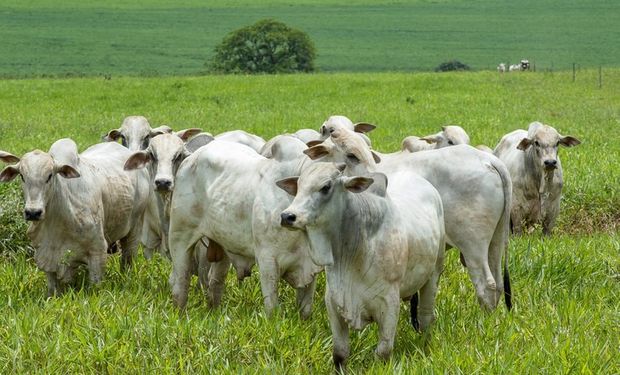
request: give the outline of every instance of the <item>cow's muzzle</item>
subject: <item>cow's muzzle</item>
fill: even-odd
[[[155,187],[157,191],[164,192],[168,192],[172,190],[173,184],[171,180],[167,179],[159,179],[155,180]]]
[[[549,170],[556,169],[557,167],[557,160],[551,159],[544,161],[544,165],[545,169]]]
[[[24,212],[24,216],[25,220],[30,221],[38,221],[42,219],[43,211],[42,209],[25,209]]]
[[[283,212],[282,214],[281,212],[281,226],[286,227],[292,228],[294,225],[297,218],[295,214],[287,212]]]

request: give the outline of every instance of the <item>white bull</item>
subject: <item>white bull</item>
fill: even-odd
[[[379,343],[375,352],[384,359],[390,355],[393,348],[401,299],[409,299],[420,290],[420,328],[426,330],[434,319],[433,308],[439,277],[442,271],[445,242],[444,222],[441,198],[432,185],[414,173],[405,170],[393,175],[389,182],[390,190],[386,193],[386,176],[377,172],[367,177],[345,177],[342,172],[346,166],[329,163],[316,163],[304,169],[301,176],[278,181],[280,187],[296,198],[281,214],[282,226],[304,231],[310,240],[312,260],[325,267],[327,279],[325,300],[334,342],[333,356],[336,367],[341,370],[350,354],[349,327],[358,330],[375,320],[379,327]]]
[[[122,251],[121,269],[129,266],[137,247],[141,230],[141,219],[146,206],[149,193],[147,172],[128,173],[123,170],[123,165],[132,152],[116,143],[105,143],[94,145],[78,155],[76,143],[69,139],[61,139],[53,144],[48,153],[37,150],[25,154],[21,159],[6,153],[0,154],[0,160],[19,163],[6,167],[0,174],[0,182],[10,181],[18,175],[22,177],[25,202],[24,215],[26,220],[32,221],[27,233],[35,249],[35,260],[38,267],[47,274],[49,296],[62,292],[64,285],[71,282],[79,265],[87,264],[90,282],[98,283],[104,276],[108,246],[120,240]]]
[[[250,148],[240,144],[216,140],[202,147],[183,162],[177,173],[177,186],[171,202],[170,229],[170,248],[173,264],[171,279],[173,299],[176,305],[183,309],[187,301],[189,267],[192,246],[203,237],[216,242],[224,249],[238,270],[249,269],[257,261],[259,269],[266,314],[271,314],[278,304],[278,282],[281,277],[297,290],[297,302],[302,318],[307,318],[311,312],[313,295],[315,288],[315,274],[322,270],[310,260],[308,242],[301,233],[288,231],[280,227],[279,215],[292,199],[284,192],[274,188],[272,181],[298,173],[302,165],[310,160],[301,152],[307,147],[300,140],[290,137],[272,146],[273,159],[267,159]],[[221,263],[215,263],[211,267],[219,267]]]
[[[548,236],[554,227],[560,208],[560,202],[563,184],[563,172],[558,153],[559,146],[572,147],[581,143],[577,138],[570,136],[562,136],[552,127],[538,122],[534,122],[529,125],[528,131],[522,130],[516,130],[504,136],[495,149],[495,155],[503,161],[509,170],[513,184],[511,219],[513,232],[521,235],[524,226],[529,227],[541,221],[543,226],[543,233]]]
[[[502,162],[494,156],[467,145],[459,145],[451,147],[413,153],[397,153],[389,157],[383,157],[373,152],[353,133],[343,128],[331,134],[333,143],[314,146],[304,152],[312,159],[327,157],[335,161],[344,161],[347,165],[347,174],[360,175],[370,172],[383,172],[390,178],[404,169],[417,173],[432,184],[437,189],[443,202],[447,243],[459,249],[466,263],[470,278],[475,287],[479,303],[487,309],[494,309],[504,291],[507,307],[511,307],[509,276],[507,266],[507,252],[504,258],[504,274],[502,278],[502,257],[506,251],[509,232],[509,221],[511,197],[511,183],[508,171]]]

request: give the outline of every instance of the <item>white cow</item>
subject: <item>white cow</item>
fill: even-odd
[[[411,136],[405,138],[402,143],[402,151],[415,152],[446,147],[461,144],[470,144],[470,139],[468,135],[461,126],[453,125],[448,125],[446,126],[442,126],[442,131],[435,134],[423,137]]]
[[[350,119],[345,116],[339,115],[333,115],[328,118],[321,126],[319,131],[321,136],[320,140],[324,140],[328,138],[333,131],[340,128],[344,128],[355,132],[359,136],[371,147],[371,141],[365,133],[367,133],[375,129],[376,126],[368,123],[362,122],[354,124]]]
[[[61,292],[65,284],[71,282],[79,265],[87,264],[90,281],[97,284],[104,276],[108,246],[120,240],[122,251],[121,268],[125,269],[130,264],[137,247],[141,230],[141,218],[145,210],[149,193],[147,172],[128,173],[123,170],[123,165],[132,152],[116,143],[105,143],[94,145],[78,155],[76,143],[69,139],[62,139],[55,142],[48,153],[37,150],[25,154],[21,159],[5,153],[0,156],[3,161],[19,163],[6,167],[0,174],[0,182],[10,181],[18,175],[22,177],[25,202],[24,215],[26,220],[32,221],[27,233],[35,249],[35,260],[37,265],[47,276],[49,297]]]
[[[322,270],[309,258],[309,246],[303,234],[286,230],[280,227],[280,213],[292,200],[287,194],[273,186],[273,181],[292,175],[299,174],[300,168],[310,160],[301,152],[307,147],[302,142],[291,136],[272,146],[273,158],[267,159],[245,145],[217,140],[202,147],[184,161],[177,173],[177,187],[172,197],[170,221],[170,248],[173,264],[171,279],[173,299],[176,305],[183,309],[187,300],[189,269],[191,250],[195,243],[203,237],[216,242],[224,249],[238,271],[248,269],[257,261],[266,312],[270,314],[278,305],[277,283],[282,277],[297,290],[297,302],[302,318],[310,316],[315,285],[315,274]],[[219,267],[221,263],[214,263],[211,268]]]
[[[509,277],[507,266],[507,254],[504,258],[504,274],[502,279],[502,258],[507,248],[511,195],[511,183],[508,171],[502,162],[493,155],[478,150],[468,145],[460,145],[434,150],[411,153],[399,153],[390,157],[380,156],[370,150],[367,145],[353,133],[345,129],[341,129],[331,134],[333,148],[326,144],[320,144],[304,151],[311,159],[326,157],[335,161],[344,161],[347,165],[347,173],[351,175],[362,175],[369,172],[383,172],[390,178],[404,169],[412,171],[420,175],[434,186],[441,196],[444,209],[447,243],[459,249],[466,263],[470,278],[475,287],[479,303],[487,309],[494,309],[504,291],[507,307],[511,308]],[[388,185],[388,193],[392,186]]]
[[[164,256],[170,257],[168,247],[168,241],[170,214],[170,198],[175,186],[175,176],[180,165],[185,158],[191,154],[186,145],[187,139],[200,132],[200,129],[193,128],[176,132],[172,134],[164,134],[153,138],[146,150],[134,152],[128,159],[124,166],[125,170],[137,170],[149,166],[149,172],[152,188],[156,191],[155,198],[158,211],[158,220],[159,226],[155,228],[147,228],[152,232],[147,238],[156,239],[156,243],[146,244],[154,248],[159,247]],[[207,250],[208,240],[204,239],[197,242],[193,250],[193,256],[191,264],[191,272],[198,276],[199,284],[206,292],[210,287],[209,300],[210,306],[219,306],[224,285],[223,283],[228,267],[224,266],[217,268],[218,275],[215,271],[209,274],[211,261],[222,261],[229,265],[230,261],[224,258],[223,250],[216,243],[212,242]],[[203,133],[193,138],[199,137],[200,143],[214,138]]]
[[[544,235],[549,235],[554,227],[560,208],[560,201],[563,183],[562,169],[558,153],[558,146],[573,147],[581,143],[577,138],[570,136],[562,136],[552,127],[538,122],[534,122],[529,125],[528,131],[522,130],[516,130],[504,136],[495,149],[495,155],[501,159],[508,168],[513,182],[513,186],[511,218],[513,232],[521,235],[523,226],[527,227],[542,221]]]
[[[511,64],[509,67],[509,72],[517,71],[521,71],[522,69],[521,64]]]
[[[260,153],[260,151],[266,142],[263,138],[253,134],[246,132],[242,130],[232,130],[216,135],[215,138],[216,139],[223,141],[238,143],[243,144],[253,149],[258,153]]]
[[[306,232],[310,242],[312,260],[326,269],[327,285],[325,300],[334,342],[333,356],[336,367],[341,370],[349,355],[349,327],[359,330],[375,320],[379,328],[379,343],[375,352],[382,358],[387,358],[392,352],[399,314],[400,299],[409,299],[420,290],[420,328],[426,330],[434,319],[433,308],[439,277],[442,271],[445,243],[444,220],[441,199],[437,191],[424,179],[409,170],[393,174],[388,183],[385,175],[378,173],[365,177],[347,177],[342,174],[345,164],[317,163],[302,170],[301,176],[277,181],[280,187],[296,198],[281,214],[281,225]],[[391,187],[386,194],[386,185]]]
[[[504,63],[500,63],[497,68],[498,72],[503,73],[507,71],[506,64]]]
[[[152,137],[166,133],[171,133],[172,129],[166,125],[161,126],[153,129],[146,118],[142,116],[129,116],[124,119],[120,128],[109,131],[103,138],[104,141],[117,141],[120,139],[122,144],[130,150],[134,151],[146,149]]]

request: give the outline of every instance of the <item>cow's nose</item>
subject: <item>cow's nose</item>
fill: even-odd
[[[43,211],[40,209],[25,209],[24,212],[24,216],[26,220],[31,221],[37,221],[41,219],[41,216]]]
[[[557,160],[549,159],[544,161],[545,168],[552,169],[557,167]]]
[[[170,190],[172,185],[172,181],[167,179],[156,179],[155,182],[156,189],[159,191],[168,191]]]
[[[284,213],[281,213],[281,226],[292,226],[296,220],[296,215],[291,213],[286,212],[282,212]]]

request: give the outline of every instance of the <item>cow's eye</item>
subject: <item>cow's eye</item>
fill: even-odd
[[[51,173],[50,173],[46,181],[46,183],[49,183],[50,179],[51,181],[52,175]]]
[[[450,145],[454,145],[454,142],[451,140],[449,140],[448,143]]]
[[[536,147],[540,147],[540,145],[538,141],[535,141],[535,145]]]
[[[325,194],[324,195],[328,194],[331,187],[331,182],[330,182],[325,185],[319,190],[321,194]]]
[[[147,137],[143,140],[142,147],[144,149],[146,149],[149,145],[150,138],[148,137]]]
[[[350,153],[346,155],[346,156],[348,160],[354,163],[359,163],[359,161],[360,161],[358,157],[351,153]]]

